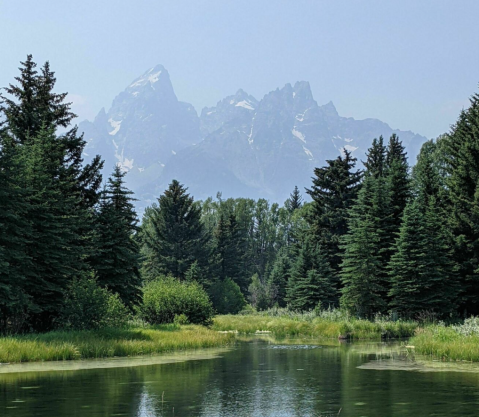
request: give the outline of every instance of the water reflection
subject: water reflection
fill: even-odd
[[[180,363],[152,364],[134,367],[69,371],[0,374],[0,416],[56,416],[119,416],[152,417],[181,416],[227,417],[248,416],[333,416],[341,410],[340,416],[402,416],[435,415],[439,416],[476,415],[478,401],[479,374],[460,372],[407,372],[389,367],[386,371],[372,366],[390,361],[405,361],[397,345],[377,344],[355,344],[311,345],[308,341],[272,343],[266,339],[240,343],[236,348],[210,360],[194,360]]]

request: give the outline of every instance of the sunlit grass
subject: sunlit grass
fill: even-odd
[[[288,317],[271,317],[263,315],[251,315],[245,316],[221,315],[214,319],[213,329],[220,331],[234,331],[245,334],[251,334],[263,331],[269,332],[278,337],[310,337],[333,338],[364,339],[398,338],[412,336],[418,326],[417,322],[405,321],[385,321],[375,322],[351,318],[340,320],[330,320],[318,317],[314,318]]]
[[[41,334],[37,334],[0,338],[0,363],[6,363],[68,360],[96,358],[121,357],[162,353],[182,350],[224,346],[233,343],[235,338],[233,334],[222,334],[204,327],[195,325],[180,326],[172,324],[145,328],[110,329],[91,331],[58,331]]]
[[[429,327],[417,330],[415,336],[409,341],[409,345],[414,346],[415,353],[430,356],[431,358],[449,361],[464,361],[479,362],[479,335],[475,334],[469,335],[464,335],[460,334],[451,327],[439,326],[429,326]]]

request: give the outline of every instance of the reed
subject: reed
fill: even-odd
[[[479,334],[462,334],[452,327],[447,327],[439,325],[435,325],[424,328],[418,329],[414,337],[409,340],[409,345],[414,346],[414,353],[427,356],[433,359],[437,359],[445,361],[462,361],[479,362]]]
[[[247,316],[235,315],[225,315],[214,317],[213,330],[224,331],[236,331],[243,334],[251,334],[259,332],[269,332],[278,337],[302,337],[361,339],[379,340],[386,338],[399,338],[412,336],[418,326],[417,322],[407,321],[388,321],[384,320],[376,321],[361,320],[349,317],[339,318],[328,318],[297,315],[283,316],[270,316],[262,314],[256,315],[252,314]]]
[[[166,325],[153,326],[146,328],[107,329],[91,331],[57,331],[41,334],[33,334],[0,338],[0,363],[8,363],[42,361],[75,360],[80,359],[118,357],[155,354],[182,350],[224,346],[234,342],[235,336],[231,334],[222,334],[204,327],[196,325],[188,325],[182,326],[172,324]]]

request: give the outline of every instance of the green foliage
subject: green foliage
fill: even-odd
[[[9,284],[11,295],[0,299],[0,308],[4,317],[12,317],[9,309],[12,305],[28,319],[23,328],[47,329],[51,327],[60,309],[64,290],[73,279],[81,275],[88,267],[86,260],[94,249],[91,244],[92,230],[91,223],[93,208],[98,200],[102,163],[99,156],[94,158],[91,164],[83,165],[82,153],[85,143],[74,127],[61,135],[56,134],[57,127],[67,128],[75,116],[70,110],[70,104],[64,102],[66,93],[58,94],[53,92],[56,80],[47,62],[38,73],[32,57],[28,56],[20,69],[20,76],[16,78],[18,85],[10,85],[1,96],[0,111],[2,121],[0,131],[1,164],[2,175],[0,187],[10,200],[0,208],[0,220],[6,239],[0,237],[0,284],[2,280],[2,266],[8,268],[8,274],[14,285]],[[8,319],[7,327],[12,325],[12,320]]]
[[[130,315],[128,310],[121,301],[117,294],[113,294],[106,289],[99,287],[96,281],[90,278],[81,278],[75,280],[70,284],[65,296],[65,299],[57,323],[59,327],[67,329],[78,330],[82,330],[99,329],[109,327],[114,327],[118,328],[126,325]]]
[[[356,204],[351,211],[349,223],[349,232],[343,239],[345,252],[341,266],[341,278],[343,285],[341,301],[341,305],[353,313],[361,317],[371,317],[376,313],[385,311],[387,302],[384,296],[386,291],[384,279],[383,280],[385,266],[382,260],[382,238],[384,234],[384,214],[381,196],[381,179],[368,175],[365,179]]]
[[[327,315],[318,317],[313,313],[298,313],[283,309],[275,309],[266,311],[249,314],[245,316],[233,315],[216,316],[213,325],[213,330],[226,331],[234,331],[245,334],[253,334],[259,331],[267,331],[277,337],[311,337],[325,339],[334,339],[337,344],[338,337],[357,340],[362,339],[378,340],[392,338],[411,337],[418,327],[418,322],[406,321],[377,320],[373,321],[357,319],[332,310]]]
[[[302,311],[307,311],[312,310],[319,305],[326,306],[337,305],[337,297],[335,283],[333,277],[333,272],[330,266],[326,255],[320,246],[312,243],[308,238],[302,244],[295,262],[292,267],[290,277],[287,288],[287,299],[289,308],[293,310]]]
[[[386,173],[385,177],[387,181],[391,199],[390,206],[391,219],[393,223],[392,236],[399,231],[402,216],[404,209],[411,194],[408,162],[404,146],[397,136],[394,134],[390,137],[386,157]]]
[[[259,274],[254,274],[251,280],[251,284],[250,284],[248,289],[249,295],[249,300],[252,306],[259,311],[267,309],[270,305],[270,299],[268,296],[268,290],[266,285],[261,280],[258,275]]]
[[[389,266],[393,284],[390,292],[391,298],[391,307],[401,315],[407,317],[415,317],[423,311],[430,311],[442,317],[447,317],[455,310],[458,291],[456,275],[443,219],[439,214],[434,197],[430,197],[428,206],[422,208],[421,204],[422,200],[417,199],[409,203],[406,207],[400,232],[396,245],[396,249]]]
[[[455,240],[454,257],[459,269],[461,288],[463,292],[461,306],[464,313],[475,314],[479,313],[479,94],[474,94],[470,100],[471,106],[467,109],[462,111],[456,123],[449,134],[442,141],[444,152],[447,191],[450,203],[447,208],[449,216],[449,224],[453,232]]]
[[[238,314],[246,305],[246,301],[242,292],[238,285],[227,277],[224,281],[218,281],[212,286],[211,293],[211,298],[213,302],[213,305],[216,311],[221,314]]]
[[[86,331],[57,331],[39,334],[29,334],[22,336],[0,338],[0,363],[7,363],[41,361],[58,361],[97,358],[125,357],[137,355],[150,355],[184,350],[226,346],[232,344],[235,338],[234,334],[222,334],[204,327],[193,325],[181,326],[174,324],[150,326],[146,328],[126,328],[118,329],[110,328]]]
[[[139,248],[134,238],[134,234],[137,230],[137,217],[132,202],[132,192],[124,187],[124,177],[126,173],[122,172],[116,165],[112,177],[108,179],[108,184],[103,192],[98,215],[95,222],[96,236],[95,245],[97,249],[91,258],[90,262],[96,272],[97,281],[102,287],[106,287],[114,293],[118,294],[123,302],[130,307],[138,303],[140,297]]]
[[[213,234],[215,263],[216,274],[222,282],[228,277],[234,281],[245,292],[247,288],[247,282],[244,269],[242,267],[244,263],[243,260],[245,249],[245,236],[244,232],[238,223],[234,213],[227,214],[221,213],[219,219]]]
[[[361,171],[353,171],[356,161],[347,150],[344,158],[340,156],[336,159],[326,161],[328,166],[314,169],[313,185],[307,192],[313,200],[312,211],[308,219],[311,228],[311,232],[315,239],[328,254],[328,261],[336,274],[339,270],[341,259],[342,250],[340,246],[340,240],[347,232],[347,222],[349,210],[353,205],[360,187]]]
[[[143,222],[142,231],[143,254],[145,261],[143,269],[148,276],[153,277],[159,274],[170,274],[184,281],[188,269],[196,261],[200,268],[206,268],[209,256],[208,245],[209,236],[205,231],[203,224],[200,220],[201,216],[201,206],[194,204],[193,199],[186,193],[187,189],[174,179],[169,187],[158,200],[158,206],[154,205],[146,210]]]
[[[303,203],[303,197],[302,197],[298,187],[296,185],[288,200],[286,200],[285,204],[285,208],[292,213],[293,212],[298,209],[302,207]]]
[[[143,288],[143,302],[138,308],[138,312],[141,318],[151,324],[173,323],[176,315],[184,314],[190,323],[197,324],[206,324],[210,323],[213,313],[213,308],[206,292],[197,282],[182,282],[175,278],[171,277],[160,277],[145,284]]]
[[[291,262],[286,251],[281,251],[277,256],[268,278],[268,291],[272,305],[276,304],[281,307],[286,307],[286,302],[287,288],[291,272]]]

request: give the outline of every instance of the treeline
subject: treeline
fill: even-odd
[[[392,135],[386,143],[382,137],[375,139],[365,156],[363,171],[356,167],[357,160],[347,152],[314,171],[311,188],[306,190],[312,202],[304,203],[297,187],[282,207],[264,200],[236,199],[223,200],[220,194],[216,201],[194,202],[182,185],[174,180],[157,204],[147,209],[139,236],[142,251],[143,279],[151,279],[160,274],[170,274],[181,279],[200,281],[209,292],[219,312],[236,312],[234,284],[256,309],[265,309],[275,305],[301,311],[334,307],[341,307],[360,317],[372,317],[379,313],[406,318],[454,318],[479,313],[479,95],[473,95],[469,109],[462,111],[457,122],[448,133],[423,145],[415,166],[411,170],[404,147],[396,135]]]
[[[473,95],[469,109],[463,111],[449,133],[424,144],[415,166],[411,170],[401,141],[394,135],[385,143],[383,138],[375,138],[365,157],[363,170],[357,168],[357,160],[348,152],[314,170],[311,187],[306,190],[311,202],[305,202],[297,187],[283,206],[263,200],[211,198],[203,202],[194,200],[185,186],[175,181],[144,214],[141,225],[134,210],[134,196],[124,185],[124,173],[117,166],[105,184],[100,173],[104,165],[99,155],[86,165],[81,156],[86,142],[71,124],[74,116],[64,94],[54,93],[55,77],[47,62],[39,71],[29,55],[13,85],[8,86],[1,95],[0,114],[0,331],[46,330],[58,325],[65,313],[65,304],[74,305],[79,289],[96,285],[133,311],[142,303],[142,288],[161,277],[171,276],[181,281],[199,283],[207,292],[217,313],[236,313],[249,303],[258,310],[278,306],[300,311],[340,306],[361,317],[371,317],[378,313],[414,318],[425,314],[443,318],[479,313],[479,95]]]

